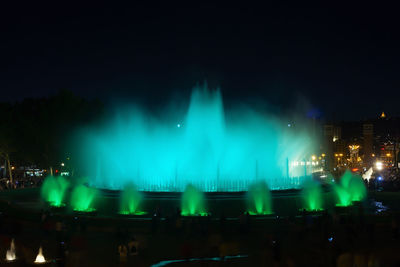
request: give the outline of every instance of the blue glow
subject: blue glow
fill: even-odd
[[[378,178],[379,181],[382,181],[383,179],[380,175]]]
[[[186,262],[205,261],[222,261],[241,258],[246,258],[249,256],[247,255],[237,255],[233,256],[219,257],[199,258],[182,259],[176,260],[169,260],[161,261],[155,264],[151,265],[151,267],[159,267],[166,266],[170,264],[182,262]]]
[[[194,88],[186,111],[175,110],[171,112],[165,111],[159,117],[134,106],[120,108],[116,115],[98,128],[86,129],[77,143],[84,150],[81,169],[88,178],[88,183],[92,186],[103,188],[122,189],[126,183],[134,183],[139,191],[183,191],[187,184],[191,184],[202,191],[247,191],[250,184],[259,181],[265,181],[271,189],[300,188],[304,174],[309,174],[313,167],[297,164],[308,159],[314,150],[314,142],[308,133],[309,126],[305,123],[295,129],[287,126],[287,118],[277,117],[242,106],[226,110],[223,105],[220,90],[210,90],[205,87]]]

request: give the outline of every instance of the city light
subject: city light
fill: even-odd
[[[356,150],[360,148],[360,146],[358,145],[349,145],[349,149],[352,150]]]
[[[383,163],[379,161],[378,160],[375,164],[377,170],[382,170],[383,168]]]
[[[387,152],[386,157],[391,157],[391,155],[392,154],[388,153]]]
[[[314,162],[316,160],[316,156],[315,155],[311,155],[313,156],[311,157]]]
[[[61,163],[61,166],[64,167],[66,165],[63,163]]]

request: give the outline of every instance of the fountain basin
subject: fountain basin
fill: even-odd
[[[117,212],[118,216],[123,217],[142,217],[148,215],[148,212],[141,211],[133,212],[134,213],[124,212],[123,211],[118,213]]]
[[[80,210],[74,209],[73,211],[75,215],[88,216],[96,216],[97,214],[97,210],[93,208],[91,208],[84,210]]]
[[[64,212],[66,209],[66,204],[62,203],[59,205],[55,205],[52,203],[48,203],[48,205],[51,211],[54,212]]]
[[[194,217],[195,218],[199,217],[203,217],[212,216],[210,215],[212,214],[208,213],[203,212],[205,213],[191,214],[187,214],[181,213],[181,217],[182,216],[186,218]]]
[[[352,205],[346,205],[336,204],[334,210],[336,213],[341,214],[346,214],[350,212],[352,208]]]

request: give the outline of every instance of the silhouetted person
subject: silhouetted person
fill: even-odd
[[[126,245],[123,243],[122,243],[118,246],[119,260],[120,266],[126,266],[127,264],[128,249]]]
[[[58,267],[64,267],[66,263],[66,256],[67,252],[66,247],[64,241],[62,241],[58,243],[57,256],[57,260],[56,262]]]

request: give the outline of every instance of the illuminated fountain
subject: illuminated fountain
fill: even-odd
[[[44,199],[48,202],[49,202],[51,206],[58,207],[65,206],[64,202],[63,202],[66,191],[69,185],[69,183],[64,177],[58,176],[60,177],[48,176],[45,180],[41,188],[41,194],[43,198]]]
[[[249,214],[252,215],[265,215],[272,214],[272,207],[271,194],[267,184],[263,181],[258,182],[254,183],[249,187],[249,190],[247,194],[248,210]]]
[[[338,201],[336,205],[339,206],[351,206],[352,202],[361,201],[365,199],[367,195],[366,187],[361,177],[357,175],[353,175],[348,169],[341,178],[339,184],[333,184],[333,188],[336,194]]]
[[[81,212],[94,212],[95,208],[93,207],[95,198],[96,198],[97,194],[97,190],[93,188],[88,187],[84,185],[77,185],[72,192],[71,197],[71,204],[74,211]]]
[[[183,216],[206,216],[207,214],[205,207],[204,193],[202,192],[192,185],[188,184],[190,185],[187,185],[185,190],[183,193],[181,201],[181,212]]]
[[[16,259],[16,252],[14,240],[13,238],[11,241],[10,247],[11,248],[6,251],[6,261],[15,261]]]
[[[354,175],[356,176],[353,176],[350,182],[349,187],[352,202],[357,202],[361,201],[365,199],[367,195],[367,191],[366,186],[363,180],[359,175]]]
[[[141,193],[139,192],[134,184],[131,183],[126,185],[124,189],[121,193],[120,200],[120,214],[127,215],[140,215],[147,214],[144,212],[139,210],[139,204],[141,203],[142,197]]]
[[[323,201],[321,185],[316,181],[315,181],[310,178],[306,180],[303,184],[302,195],[304,208],[308,211],[318,211],[323,210]]]
[[[46,261],[42,251],[42,247],[40,246],[38,254],[36,257],[35,261],[33,262],[36,264],[41,264],[46,263]]]
[[[373,168],[371,166],[362,176],[362,178],[367,180],[369,183],[369,181],[371,178],[373,172]]]
[[[181,103],[173,104],[174,110],[165,109],[161,114],[154,115],[136,106],[122,107],[103,124],[96,128],[82,130],[76,143],[82,151],[80,171],[89,178],[88,182],[90,186],[111,189],[121,189],[128,183],[135,183],[139,191],[183,192],[187,184],[191,184],[200,190],[206,192],[214,192],[219,191],[228,192],[247,191],[250,184],[260,180],[266,181],[271,189],[277,190],[281,189],[300,188],[302,176],[310,174],[315,166],[311,166],[309,159],[314,148],[314,140],[308,133],[307,122],[288,124],[287,119],[256,111],[243,106],[228,109],[224,108],[221,95],[219,90],[212,91],[205,87],[194,88],[188,107],[182,107]]]

